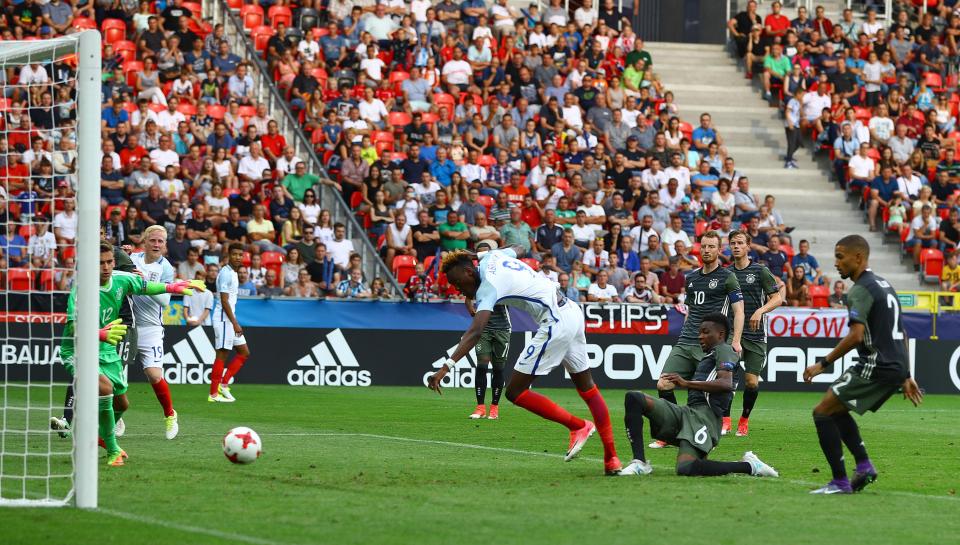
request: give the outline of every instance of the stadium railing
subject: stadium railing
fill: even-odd
[[[937,319],[941,312],[960,312],[960,293],[954,292],[914,291],[902,291],[897,293],[903,311],[929,312],[931,316],[931,325],[932,329],[930,339],[937,340]]]
[[[312,172],[325,179],[331,179],[309,140],[300,128],[297,118],[291,112],[285,100],[278,91],[262,58],[246,35],[242,24],[225,0],[212,0],[204,3],[204,17],[212,19],[214,25],[224,24],[224,38],[230,43],[231,51],[256,69],[250,75],[254,78],[256,98],[267,105],[268,110],[278,124],[280,132],[286,136],[289,144],[296,150],[296,155],[306,162],[308,172]],[[346,236],[354,242],[355,249],[360,254],[368,282],[375,277],[381,277],[397,297],[403,297],[403,291],[395,277],[382,261],[362,226],[357,221],[351,209],[338,192],[321,183],[317,189],[319,199],[324,208],[329,209],[334,219],[346,225]]]

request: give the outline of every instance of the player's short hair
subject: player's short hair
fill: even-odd
[[[242,243],[237,242],[233,242],[228,245],[227,250],[228,254],[236,250],[245,251],[244,246]]]
[[[709,230],[701,235],[700,242],[702,243],[704,239],[708,238],[712,238],[717,240],[718,246],[722,246],[722,238],[718,232],[714,230]]]
[[[441,270],[444,274],[448,274],[457,267],[473,267],[473,258],[471,254],[464,250],[456,250],[447,253],[443,256],[441,264]]]
[[[718,312],[714,312],[709,314],[702,319],[702,323],[704,322],[708,322],[716,324],[721,327],[723,334],[722,336],[725,340],[729,333],[729,322],[727,318],[724,314]]]
[[[870,249],[868,241],[860,235],[852,234],[853,235],[848,235],[840,239],[836,244],[836,246],[841,246],[849,250],[862,253],[865,257],[869,257],[870,253]]]
[[[741,230],[735,230],[728,235],[728,240],[732,242],[735,237],[742,237],[748,245],[752,242],[752,236],[748,232]]]
[[[112,245],[109,243],[105,242],[101,242],[99,248],[100,246],[100,253],[114,253],[114,249]]]
[[[143,235],[143,239],[145,239],[153,233],[156,232],[161,232],[164,238],[167,238],[167,234],[165,226],[155,224],[148,227],[144,230]]]

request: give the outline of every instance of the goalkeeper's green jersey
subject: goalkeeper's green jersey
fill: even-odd
[[[147,281],[139,275],[114,270],[108,284],[100,286],[99,314],[99,324],[98,329],[104,327],[118,318],[123,304],[127,296],[144,294],[147,287]],[[76,316],[76,284],[69,294],[67,309],[67,322],[61,347],[61,358],[65,365],[73,365],[75,356],[74,323]],[[110,360],[118,357],[116,346],[100,341],[99,348],[99,357],[100,361]]]

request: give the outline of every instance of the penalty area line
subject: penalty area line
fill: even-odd
[[[103,508],[98,508],[95,512],[109,516],[142,524],[150,525],[197,535],[203,535],[229,541],[234,541],[258,545],[292,545],[287,543],[274,541],[251,536],[225,532],[162,520],[126,512]]]

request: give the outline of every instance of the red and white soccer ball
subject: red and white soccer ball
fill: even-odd
[[[253,430],[247,427],[237,427],[230,430],[225,436],[222,441],[223,451],[227,459],[236,464],[248,464],[257,460],[262,452],[262,443],[257,433]]]

